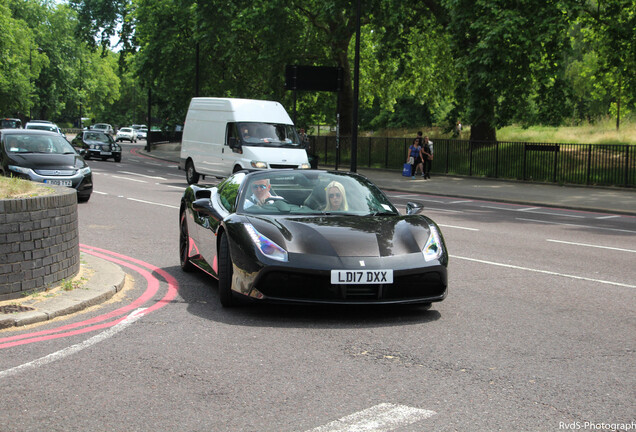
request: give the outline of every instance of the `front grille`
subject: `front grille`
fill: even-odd
[[[274,271],[266,274],[259,281],[256,288],[267,297],[271,297],[295,300],[318,300],[344,302],[384,301],[438,297],[443,295],[446,289],[446,281],[439,272],[434,272],[394,277],[394,284],[331,285],[329,276],[322,276]]]
[[[270,167],[273,169],[293,169],[297,168],[297,165],[293,165],[275,164],[270,164]]]
[[[38,175],[47,176],[72,176],[74,175],[76,171],[74,170],[48,170],[40,169],[38,170],[34,170]]]

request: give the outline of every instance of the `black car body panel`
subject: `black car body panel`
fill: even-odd
[[[34,181],[71,187],[77,190],[79,201],[88,201],[93,189],[92,172],[82,157],[77,153],[66,139],[57,133],[37,130],[15,129],[0,131],[0,154],[2,175],[22,178]]]
[[[110,134],[96,130],[86,130],[79,134],[70,142],[74,148],[78,150],[86,159],[99,159],[106,160],[111,158],[117,162],[121,162],[122,152],[122,147],[114,140]]]
[[[401,215],[378,188],[360,175],[340,172],[272,170],[267,172],[235,173],[217,187],[191,185],[184,193],[181,205],[182,223],[186,224],[187,239],[181,239],[188,253],[182,257],[182,267],[192,264],[216,278],[223,277],[219,273],[220,237],[227,236],[232,267],[231,290],[240,297],[273,302],[352,304],[427,303],[444,300],[447,293],[447,272],[448,256],[440,228],[429,218],[420,214]],[[315,194],[327,196],[325,183],[334,180],[342,182],[349,193],[366,196],[358,201],[359,207],[355,208],[356,196],[349,197],[349,208],[345,211],[324,211],[322,203],[315,204],[311,197]],[[283,204],[278,200],[272,205],[244,208],[250,192],[247,185],[266,177],[271,178],[271,190],[285,199]],[[332,283],[332,270],[368,279],[358,283],[347,281]],[[426,261],[424,252],[434,238],[436,256]],[[392,273],[393,283],[386,283],[380,279],[386,270]],[[275,250],[270,256],[262,251]]]

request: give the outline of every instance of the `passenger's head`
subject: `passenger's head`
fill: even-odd
[[[346,197],[345,190],[344,186],[340,183],[336,181],[331,181],[325,189],[326,193],[326,211],[334,210],[338,211],[344,211],[348,210],[348,205]]]

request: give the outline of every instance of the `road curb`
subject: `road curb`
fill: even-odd
[[[74,313],[104,302],[111,298],[123,288],[126,274],[121,267],[109,261],[81,252],[80,257],[80,266],[85,272],[87,280],[82,286],[67,292],[60,293],[49,298],[39,299],[40,296],[24,301],[15,301],[24,306],[31,307],[35,310],[8,314],[0,315],[0,329],[19,327],[52,319],[58,317]]]

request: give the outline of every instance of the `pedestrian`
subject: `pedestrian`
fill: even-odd
[[[455,127],[454,135],[457,137],[461,138],[462,126],[461,122],[458,120]]]
[[[415,172],[417,165],[419,159],[421,162],[421,155],[420,157],[421,149],[419,138],[415,138],[412,145],[409,148],[407,154],[407,159],[406,163],[411,164],[411,178],[415,180]]]
[[[422,148],[422,152],[424,163],[424,170],[423,175],[424,179],[430,179],[430,172],[432,167],[433,153],[433,142],[429,140],[428,136],[424,136],[424,142]]]

